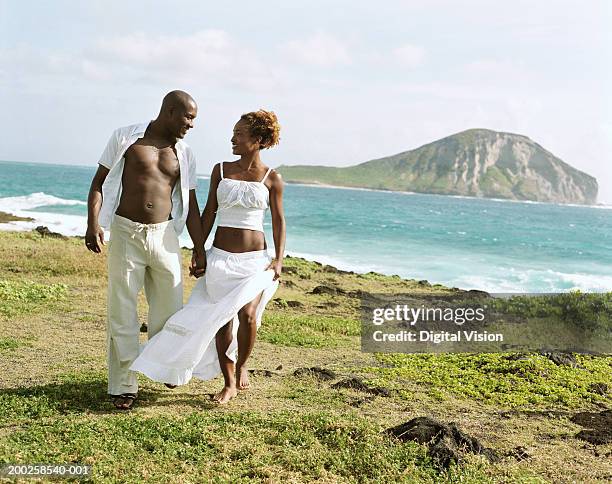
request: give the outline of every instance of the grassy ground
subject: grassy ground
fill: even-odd
[[[611,478],[611,445],[590,445],[574,437],[583,428],[568,420],[578,410],[599,411],[612,405],[609,389],[612,384],[612,358],[578,356],[578,368],[558,366],[536,353],[517,360],[501,354],[473,355],[377,355],[360,352],[359,299],[346,295],[356,291],[413,293],[416,298],[453,291],[442,287],[373,274],[346,274],[299,259],[288,258],[281,288],[267,308],[251,362],[254,373],[251,389],[224,407],[213,406],[208,396],[220,388],[221,380],[194,382],[172,391],[143,377],[137,406],[128,414],[115,411],[106,395],[105,364],[105,257],[88,253],[79,239],[58,240],[33,233],[0,233],[0,459],[2,463],[91,463],[95,482],[256,482],[597,482]],[[393,440],[380,432],[417,416],[430,416],[457,425],[502,455],[520,446],[531,456],[520,462],[508,456],[493,464],[478,456],[468,457],[465,463],[442,473],[435,468],[425,446]],[[372,396],[349,389],[333,389],[330,384],[349,376],[359,376],[369,383],[390,388],[390,397]],[[297,367],[321,366],[335,371],[339,376],[331,383],[292,375]],[[346,294],[309,294],[318,285],[341,288]],[[185,274],[187,296],[195,282]],[[141,298],[141,317],[144,322],[147,307]]]

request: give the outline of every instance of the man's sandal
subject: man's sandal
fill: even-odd
[[[130,410],[134,403],[137,398],[137,394],[131,393],[126,393],[119,395],[113,395],[113,404],[116,409],[123,410]]]
[[[178,385],[166,383],[164,383],[165,386],[170,389],[175,389]]]

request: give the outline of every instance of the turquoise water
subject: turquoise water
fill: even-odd
[[[288,184],[285,190],[284,202],[287,225],[287,252],[360,272],[374,271],[464,288],[475,288],[497,292],[542,292],[561,291],[577,288],[586,291],[612,290],[612,211],[605,207],[587,207],[442,196],[331,188]],[[53,230],[73,235],[84,233],[86,226],[86,198],[95,166],[89,167],[26,163],[0,162],[0,210],[35,217],[34,225],[45,224]],[[202,208],[208,189],[208,180],[201,176],[197,193]],[[269,214],[266,223],[266,235],[270,248],[273,244]],[[181,238],[186,245],[189,239],[185,232]]]

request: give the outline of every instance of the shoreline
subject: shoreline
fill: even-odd
[[[286,184],[312,187],[377,192],[410,195],[418,195],[448,197],[503,202],[550,205],[562,207],[573,207],[612,210],[612,203],[609,204],[602,202],[595,204],[583,204],[552,202],[537,201],[531,200],[520,200],[497,198],[481,197],[465,195],[443,194],[397,190],[345,186],[322,183],[309,183],[285,180]],[[33,165],[45,165],[94,169],[97,165],[68,164],[64,163],[44,162],[19,161],[0,160],[0,163],[28,164]],[[209,180],[211,175],[196,173],[196,178],[204,180]]]
[[[335,270],[330,272],[344,273],[360,275],[369,274],[383,277],[394,278],[399,278],[406,281],[418,281],[414,278],[407,278],[394,274],[389,274],[373,271],[362,271],[356,270],[351,266],[335,260],[331,263],[332,259],[323,255],[320,260],[304,257],[302,253],[287,251],[284,258],[290,258],[299,259],[325,267],[333,268]],[[44,223],[33,218],[0,211],[0,232],[36,232],[36,227]],[[83,239],[84,235],[62,233],[58,231],[56,236],[79,239]],[[419,283],[451,289],[451,287],[441,284],[435,283],[431,283],[427,280],[420,280]],[[191,246],[181,245],[181,250],[191,250]],[[52,232],[54,228],[44,225]],[[109,235],[110,231],[105,231],[105,235]],[[462,290],[470,290],[468,289],[459,289]]]
[[[417,195],[439,197],[446,197],[473,200],[480,200],[500,202],[506,202],[527,204],[550,205],[561,207],[569,207],[588,208],[608,210],[612,210],[612,205],[600,203],[594,205],[590,204],[581,204],[537,201],[529,200],[521,200],[497,198],[481,197],[465,195],[442,194],[423,192],[417,192],[400,190],[382,189],[334,185],[323,183],[309,183],[290,181],[285,181],[285,184],[318,188],[325,188],[346,190],[365,191],[383,193],[388,193],[404,195]]]

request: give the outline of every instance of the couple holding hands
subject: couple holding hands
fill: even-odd
[[[88,196],[88,225],[85,241],[89,251],[100,254],[104,239],[104,229],[110,229],[108,252],[108,312],[107,321],[108,391],[117,409],[130,409],[138,396],[137,371],[171,388],[188,383],[193,376],[207,380],[223,374],[225,387],[212,398],[219,403],[226,403],[249,385],[246,363],[252,350],[265,306],[278,288],[285,245],[285,223],[282,204],[283,183],[280,175],[262,163],[259,150],[278,145],[280,128],[275,113],[261,110],[244,114],[236,124],[231,138],[233,154],[240,157],[237,161],[217,163],[213,168],[207,201],[201,216],[196,196],[196,165],[193,153],[183,139],[197,117],[197,106],[193,98],[183,91],[172,91],[164,97],[159,115],[151,122],[120,128],[114,131],[101,157]],[[184,308],[179,237],[186,225],[194,246],[190,272],[198,280]],[[140,352],[137,307],[138,294],[143,286],[148,304],[148,343]],[[264,213],[270,207],[276,258],[268,255],[263,229]],[[217,226],[212,247],[205,252],[204,246],[216,219]]]

